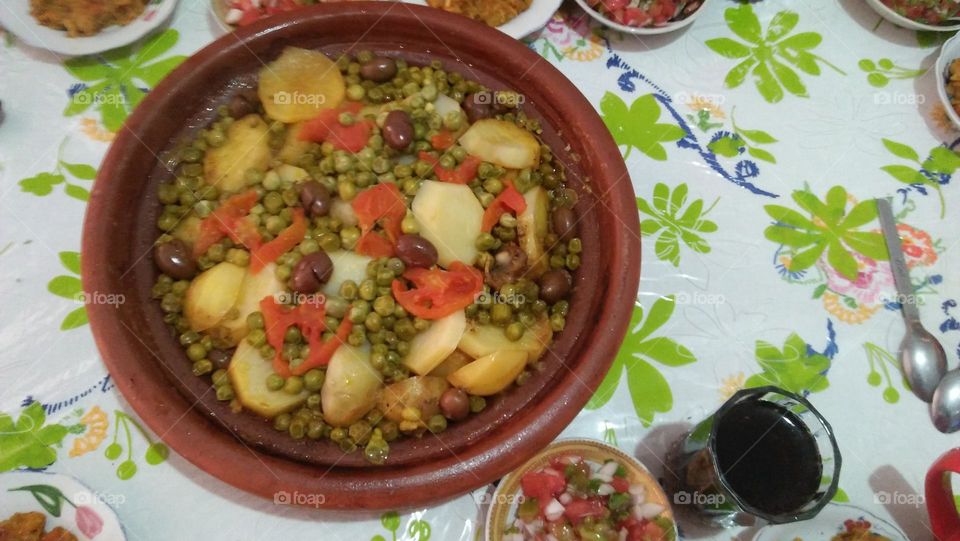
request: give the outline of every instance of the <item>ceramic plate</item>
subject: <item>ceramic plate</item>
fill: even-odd
[[[560,7],[562,0],[533,0],[529,8],[507,23],[496,28],[516,39],[520,39],[542,28],[551,19],[553,15]],[[426,0],[403,0],[410,4],[427,5]]]
[[[30,15],[30,0],[3,0],[0,4],[0,24],[28,45],[52,51],[63,55],[74,56],[98,53],[127,45],[145,36],[161,26],[174,10],[178,0],[151,0],[139,18],[126,25],[107,27],[96,35],[83,37],[68,37],[66,32],[41,25]]]
[[[41,512],[47,517],[46,526],[47,531],[59,526],[74,534],[81,541],[125,541],[126,537],[116,514],[109,504],[122,504],[123,496],[119,494],[109,494],[94,492],[74,478],[62,474],[24,471],[0,474],[0,521],[6,520],[13,513]]]
[[[879,14],[888,21],[896,25],[907,29],[946,32],[960,30],[960,24],[946,25],[932,25],[918,22],[900,15],[882,3],[882,0],[866,0],[866,3],[872,7]]]
[[[858,507],[852,505],[832,503],[828,505],[814,518],[807,521],[777,525],[769,525],[761,529],[754,538],[754,541],[825,541],[846,530],[844,524],[848,520],[857,521],[868,521],[871,527],[870,531],[885,537],[893,541],[907,541],[905,534],[892,524]]]
[[[960,127],[960,117],[952,106],[946,87],[946,83],[949,79],[949,66],[953,60],[960,58],[960,38],[954,36],[945,42],[942,47],[933,71],[936,79],[936,84],[938,95],[948,116],[956,127]]]
[[[706,4],[708,4],[710,0],[703,0],[702,4],[692,13],[684,18],[673,21],[661,26],[646,26],[642,27],[634,26],[630,26],[618,23],[606,17],[590,6],[586,0],[575,0],[584,11],[596,20],[609,27],[622,32],[635,35],[655,35],[667,33],[683,28],[689,25],[704,12]]]
[[[502,532],[508,527],[516,513],[521,479],[528,472],[538,470],[548,466],[552,458],[567,455],[578,455],[591,462],[600,463],[612,459],[624,465],[628,471],[627,476],[631,483],[643,485],[646,490],[646,497],[648,502],[660,504],[667,509],[661,515],[675,521],[666,495],[656,480],[638,460],[616,448],[595,440],[583,439],[567,439],[556,441],[516,470],[501,480],[496,490],[489,498],[489,507],[484,527],[486,541],[498,541],[503,537]],[[676,525],[674,521],[673,540],[677,538]]]

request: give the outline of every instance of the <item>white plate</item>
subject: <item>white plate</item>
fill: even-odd
[[[898,26],[909,29],[943,32],[954,31],[960,29],[960,24],[937,26],[918,22],[902,16],[897,13],[883,4],[881,0],[866,0],[866,3],[871,6],[874,10],[886,20]]]
[[[520,39],[540,29],[545,26],[559,8],[563,0],[533,0],[529,8],[522,12],[515,18],[496,28],[516,39]],[[403,0],[407,3],[427,6],[427,2],[424,0]]]
[[[689,25],[704,12],[706,4],[711,0],[704,0],[698,9],[685,18],[670,22],[661,26],[646,26],[642,27],[634,26],[630,26],[618,23],[606,17],[592,7],[584,0],[575,0],[584,11],[596,20],[609,27],[622,32],[635,35],[655,35],[667,33],[685,27]]]
[[[126,537],[115,512],[108,504],[121,505],[125,499],[123,495],[94,492],[74,478],[62,474],[26,471],[16,471],[0,474],[0,521],[5,520],[14,513],[37,512],[43,513],[47,517],[46,526],[47,531],[59,526],[75,534],[80,541],[125,541]],[[43,507],[30,491],[16,489],[29,486],[40,487],[36,490],[44,492],[48,495],[60,493],[69,503],[55,496],[51,501],[59,501],[59,517],[54,516]],[[77,516],[79,507],[87,520],[83,521],[86,527],[78,527]],[[90,529],[91,519],[101,523],[96,532]],[[84,532],[96,534],[88,537]]]
[[[98,53],[125,46],[145,36],[160,27],[172,13],[178,0],[151,0],[140,17],[126,25],[107,27],[96,35],[70,38],[66,32],[41,25],[30,15],[30,0],[1,0],[0,5],[0,24],[26,44],[69,56],[74,56]]]
[[[946,89],[946,82],[949,76],[948,72],[950,63],[955,59],[960,58],[960,34],[950,38],[943,44],[934,68],[933,73],[938,94],[948,116],[956,127],[960,128],[960,117],[954,109],[950,102]]]
[[[906,535],[893,525],[886,521],[854,505],[830,503],[814,518],[806,521],[776,525],[768,525],[759,530],[753,541],[793,541],[798,538],[804,541],[816,541],[827,540],[844,531],[844,521],[849,520],[868,520],[871,524],[871,531],[888,538],[892,541],[908,541]]]

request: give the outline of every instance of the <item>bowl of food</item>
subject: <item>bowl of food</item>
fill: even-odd
[[[155,31],[163,25],[173,12],[178,0],[107,0],[102,2],[59,0],[8,0],[0,11],[0,24],[26,44],[70,56],[93,54],[125,46]]]
[[[607,370],[627,327],[639,279],[639,235],[632,187],[618,148],[590,103],[559,72],[516,41],[488,27],[439,10],[401,4],[358,2],[316,6],[256,23],[205,47],[149,94],[120,131],[101,167],[83,227],[83,282],[87,292],[112,293],[124,303],[88,305],[93,334],[116,384],[138,414],[175,450],[217,478],[264,497],[313,493],[315,505],[342,508],[379,508],[425,504],[476,488],[508,472],[552,440],[585,404]]]
[[[653,35],[667,33],[688,26],[699,16],[708,0],[575,0],[592,17],[607,26],[622,32],[637,35]]]
[[[886,20],[898,26],[909,29],[916,30],[945,32],[960,30],[960,19],[956,18],[960,12],[960,3],[955,0],[866,0],[869,5]]]
[[[960,40],[955,36],[947,40],[943,45],[934,67],[934,73],[938,95],[947,114],[954,125],[960,129]]]
[[[619,539],[630,541],[667,541],[677,539],[677,529],[667,497],[655,479],[639,461],[616,448],[594,440],[573,439],[556,441],[502,480],[493,494],[485,523],[485,541],[528,541],[551,538],[568,540]]]

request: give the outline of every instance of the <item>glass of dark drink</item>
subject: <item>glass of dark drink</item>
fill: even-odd
[[[764,523],[784,523],[809,519],[816,515],[835,495],[841,467],[841,455],[830,425],[805,398],[779,388],[770,386],[743,390],[732,396],[715,414],[698,424],[670,454],[668,465],[677,474],[670,487],[675,506],[691,510],[711,524],[726,527]]]

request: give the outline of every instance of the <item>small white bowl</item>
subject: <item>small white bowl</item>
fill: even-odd
[[[960,23],[952,25],[932,25],[918,22],[900,15],[890,8],[883,4],[881,0],[866,0],[866,3],[872,7],[875,11],[885,19],[895,25],[908,29],[941,32],[946,32],[960,30]]]
[[[947,94],[946,83],[949,77],[949,67],[951,62],[956,59],[960,58],[960,33],[947,40],[943,45],[933,69],[938,96],[954,126],[960,129],[960,117],[951,104],[949,95]]]
[[[125,46],[157,30],[169,19],[177,4],[177,0],[152,0],[148,2],[143,13],[136,19],[125,25],[110,26],[91,36],[69,37],[66,31],[58,30],[41,25],[30,15],[30,0],[3,0],[0,4],[0,24],[26,44],[67,56],[75,56],[99,53]]]
[[[583,10],[596,20],[609,27],[625,33],[636,35],[655,35],[667,33],[683,28],[691,24],[704,10],[710,0],[704,0],[698,9],[685,18],[673,21],[661,26],[656,26],[638,27],[621,24],[609,19],[589,5],[586,0],[575,0]]]

